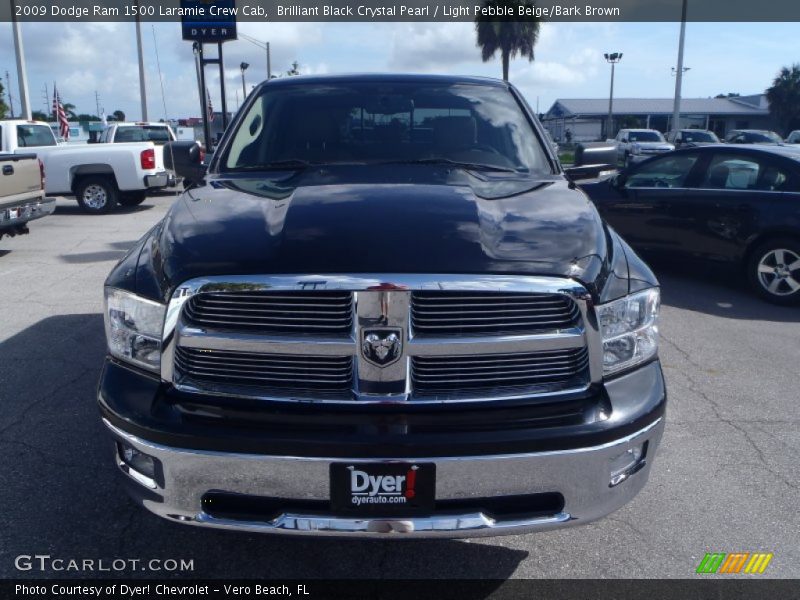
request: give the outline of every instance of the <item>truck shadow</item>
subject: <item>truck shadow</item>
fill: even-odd
[[[14,558],[21,554],[49,554],[67,559],[78,557],[141,559],[184,559],[193,561],[193,571],[164,573],[137,569],[110,573],[95,571],[28,571],[22,575],[35,578],[144,577],[246,578],[262,577],[290,579],[329,578],[384,579],[466,578],[491,580],[470,586],[470,597],[482,598],[491,594],[526,558],[529,553],[492,543],[443,540],[365,541],[313,538],[290,538],[201,529],[168,522],[148,513],[126,497],[120,475],[113,464],[111,442],[100,421],[96,404],[96,391],[105,352],[102,314],[72,314],[48,317],[0,343],[0,447],[3,451],[4,515],[8,524],[0,550],[0,577],[22,576],[14,567]]]
[[[662,287],[662,304],[673,307],[731,319],[756,320],[779,322],[800,322],[800,311],[799,307],[774,305],[762,299],[749,289],[740,271],[733,269],[724,269],[712,266],[689,264],[678,264],[662,260],[648,259],[649,264],[656,274]]]
[[[143,203],[137,206],[129,207],[119,206],[115,209],[106,215],[91,215],[85,212],[77,203],[69,204],[59,203],[56,207],[54,215],[65,216],[80,216],[96,218],[102,218],[106,216],[112,216],[116,214],[126,214],[137,213],[152,210],[155,206],[150,198]]]

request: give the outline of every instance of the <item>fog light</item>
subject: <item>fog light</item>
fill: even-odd
[[[155,482],[156,460],[155,458],[141,452],[135,448],[122,443],[118,443],[117,447],[119,459],[119,465],[122,470],[138,482],[152,489],[157,487]]]
[[[610,480],[609,487],[613,487],[623,482],[631,475],[635,473],[643,467],[645,463],[644,459],[646,454],[647,441],[643,444],[630,448],[610,461]]]

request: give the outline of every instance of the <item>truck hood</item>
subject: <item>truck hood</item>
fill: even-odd
[[[220,178],[210,177],[206,185],[184,193],[169,211],[160,234],[156,277],[171,290],[190,278],[215,275],[363,273],[512,273],[571,277],[590,285],[604,272],[607,242],[604,227],[593,205],[582,192],[572,189],[560,175],[535,178],[499,173],[473,173],[455,169],[416,165],[384,167],[343,167]]]

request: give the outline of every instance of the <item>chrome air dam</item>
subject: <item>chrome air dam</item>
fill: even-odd
[[[631,500],[644,486],[664,428],[663,417],[636,433],[602,445],[577,449],[513,455],[458,457],[435,457],[413,460],[436,463],[436,499],[441,500],[479,498],[492,496],[558,492],[564,496],[564,508],[553,514],[516,515],[512,518],[494,518],[479,511],[434,513],[414,518],[358,518],[314,513],[286,512],[268,520],[219,518],[202,511],[201,498],[210,491],[322,501],[329,500],[329,467],[332,462],[372,463],[405,461],[404,457],[346,460],[341,459],[285,457],[213,452],[173,448],[153,443],[129,434],[104,420],[113,438],[159,460],[162,472],[152,493],[132,478],[130,485],[143,491],[136,495],[148,510],[166,519],[200,526],[246,531],[292,534],[399,538],[488,536],[525,533],[588,523],[613,512]],[[626,450],[646,444],[646,453],[638,467],[619,485],[609,486],[609,466],[612,460]]]

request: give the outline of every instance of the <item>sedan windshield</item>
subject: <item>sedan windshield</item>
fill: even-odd
[[[716,135],[710,132],[697,131],[697,132],[692,131],[690,132],[684,132],[682,136],[682,140],[687,143],[718,143],[719,141]]]
[[[311,165],[393,163],[446,164],[466,169],[550,173],[550,167],[531,124],[517,99],[506,89],[489,85],[392,82],[342,82],[344,83],[294,85],[270,90],[267,85],[247,110],[221,160],[224,171],[300,168]]]

